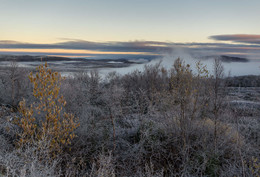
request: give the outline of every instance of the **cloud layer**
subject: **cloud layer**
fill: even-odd
[[[94,58],[106,58],[104,57],[117,58],[128,57],[135,58],[139,57],[144,58],[155,58],[159,56],[181,50],[186,52],[193,56],[218,55],[226,55],[248,57],[256,58],[260,59],[260,35],[236,34],[238,35],[217,35],[208,37],[211,39],[219,41],[229,41],[235,43],[225,43],[221,42],[217,43],[179,43],[156,41],[134,41],[122,42],[118,41],[102,42],[96,42],[73,39],[66,39],[67,41],[49,44],[43,44],[27,43],[16,41],[4,40],[0,41],[0,54],[15,54],[46,55],[87,56]],[[65,53],[57,50],[67,50]]]
[[[260,44],[260,35],[243,34],[235,34],[231,35],[217,35],[211,36],[208,38],[220,41],[228,41],[238,43],[255,44]]]

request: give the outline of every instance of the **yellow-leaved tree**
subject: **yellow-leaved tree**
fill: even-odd
[[[46,62],[45,65],[41,65],[37,67],[37,72],[34,74],[30,73],[29,77],[30,81],[33,85],[33,94],[37,101],[27,107],[25,100],[21,101],[19,104],[19,111],[21,114],[21,118],[18,119],[18,125],[22,128],[22,132],[19,134],[19,138],[18,145],[22,146],[26,144],[31,144],[37,142],[46,142],[45,145],[47,144],[47,148],[53,153],[60,153],[65,145],[71,144],[71,140],[75,137],[74,131],[79,125],[76,121],[76,119],[73,114],[65,113],[64,108],[66,102],[64,98],[60,93],[61,82],[63,79],[58,72],[53,72],[50,68],[49,70]]]

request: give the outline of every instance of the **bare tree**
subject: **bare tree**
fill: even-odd
[[[28,91],[28,85],[29,81],[27,78],[27,73],[26,69],[20,67],[17,62],[13,60],[14,61],[11,61],[7,71],[1,75],[0,80],[1,80],[2,88],[1,98],[3,102],[3,103],[11,105],[11,107],[15,108],[18,104],[19,100],[20,102],[22,98]]]
[[[214,62],[214,67],[213,84],[213,105],[214,123],[214,136],[215,152],[216,154],[217,146],[217,132],[219,113],[221,108],[223,104],[224,95],[222,93],[224,87],[223,83],[224,73],[224,68],[220,60],[219,59],[215,59]]]

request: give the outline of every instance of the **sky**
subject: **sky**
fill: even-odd
[[[247,1],[243,0],[219,0],[217,1],[209,0],[125,0],[11,0],[0,0],[0,54],[10,54],[21,55],[25,54],[36,55],[51,55],[77,57],[85,57],[96,58],[113,57],[117,58],[124,57],[157,57],[163,54],[180,50],[191,53],[195,55],[227,55],[245,57],[255,59],[260,59],[260,0],[254,0]]]

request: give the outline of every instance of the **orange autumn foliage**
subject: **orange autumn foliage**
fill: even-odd
[[[66,113],[63,109],[66,104],[64,97],[60,94],[60,90],[61,82],[63,79],[58,72],[53,72],[50,68],[49,70],[46,62],[45,65],[40,65],[37,69],[36,74],[30,73],[29,77],[30,81],[33,85],[33,95],[38,100],[27,108],[25,100],[24,100],[19,103],[19,111],[22,116],[18,121],[18,125],[22,128],[22,132],[19,140],[18,145],[21,146],[25,143],[31,143],[39,141],[45,141],[50,144],[48,144],[48,148],[53,152],[60,152],[63,146],[71,144],[71,140],[75,137],[74,130],[80,125],[75,121],[76,119],[73,114]],[[40,122],[36,117],[41,118]]]

